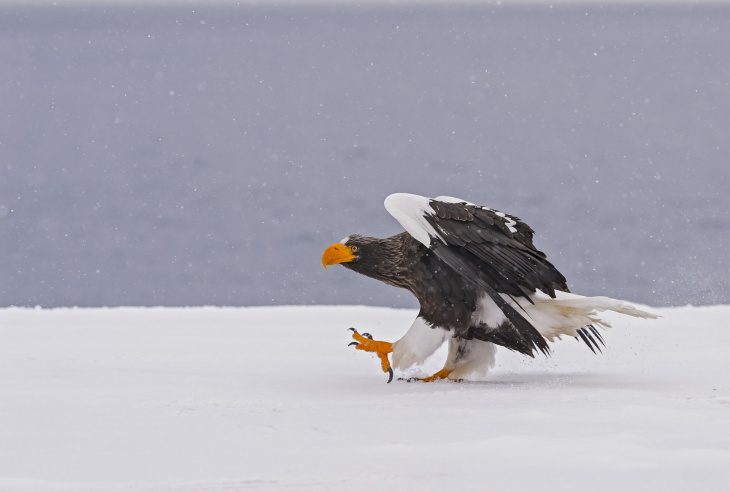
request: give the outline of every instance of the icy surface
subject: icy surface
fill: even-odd
[[[368,304],[415,307],[413,298],[336,268],[325,272],[319,263],[324,247],[353,232],[382,237],[403,230],[381,206],[392,192],[455,196],[520,217],[537,231],[535,243],[566,276],[573,291],[586,295],[606,295],[654,305],[730,304],[728,285],[730,217],[728,57],[730,9],[727,5],[550,5],[484,5],[480,7],[266,7],[212,8],[212,1],[175,7],[67,5],[59,0],[55,6],[0,8],[0,252],[0,305],[151,305]]]
[[[730,490],[730,387],[728,306],[656,309],[664,318],[654,321],[614,318],[604,354],[596,356],[572,338],[554,345],[554,356],[532,360],[500,350],[496,369],[483,382],[422,384],[395,381],[388,385],[376,358],[347,346],[349,325],[390,341],[403,334],[415,316],[415,311],[359,307],[285,307],[253,308],[0,310],[0,490],[13,492],[321,490],[471,490],[614,491]],[[438,360],[432,360],[426,369],[439,369]]]

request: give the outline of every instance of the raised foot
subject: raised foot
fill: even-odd
[[[388,354],[392,352],[392,345],[390,342],[386,342],[373,340],[371,335],[368,333],[359,334],[354,328],[349,328],[353,333],[352,338],[356,341],[349,344],[350,345],[354,345],[356,349],[375,353],[380,359],[383,372],[387,372],[389,375],[388,384],[393,380],[393,372],[388,359]]]

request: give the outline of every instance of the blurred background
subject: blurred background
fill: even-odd
[[[384,237],[403,230],[381,205],[392,192],[455,196],[519,216],[536,230],[535,243],[566,276],[574,293],[608,295],[657,306],[730,303],[728,239],[730,235],[730,6],[704,3],[461,3],[451,6],[411,3],[199,3],[140,5],[77,3],[0,5],[0,305],[39,306],[354,304],[417,307],[411,295],[338,267],[322,270],[321,253],[328,245],[353,232]]]

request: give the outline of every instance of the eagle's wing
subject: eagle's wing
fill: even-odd
[[[439,197],[432,199],[415,195],[398,193],[385,198],[385,207],[413,237],[430,249],[443,261],[462,276],[486,292],[503,312],[517,331],[514,335],[519,337],[529,349],[538,348],[544,353],[550,352],[546,341],[532,325],[499,294],[505,294],[512,298],[524,298],[529,302],[533,302],[528,296],[538,289],[555,298],[555,289],[567,291],[566,279],[559,272],[532,243],[533,230],[516,217],[450,197]]]

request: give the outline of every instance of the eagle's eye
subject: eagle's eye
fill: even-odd
[[[351,245],[350,248],[351,252],[355,253],[356,252],[358,251],[358,246],[354,245]]]

